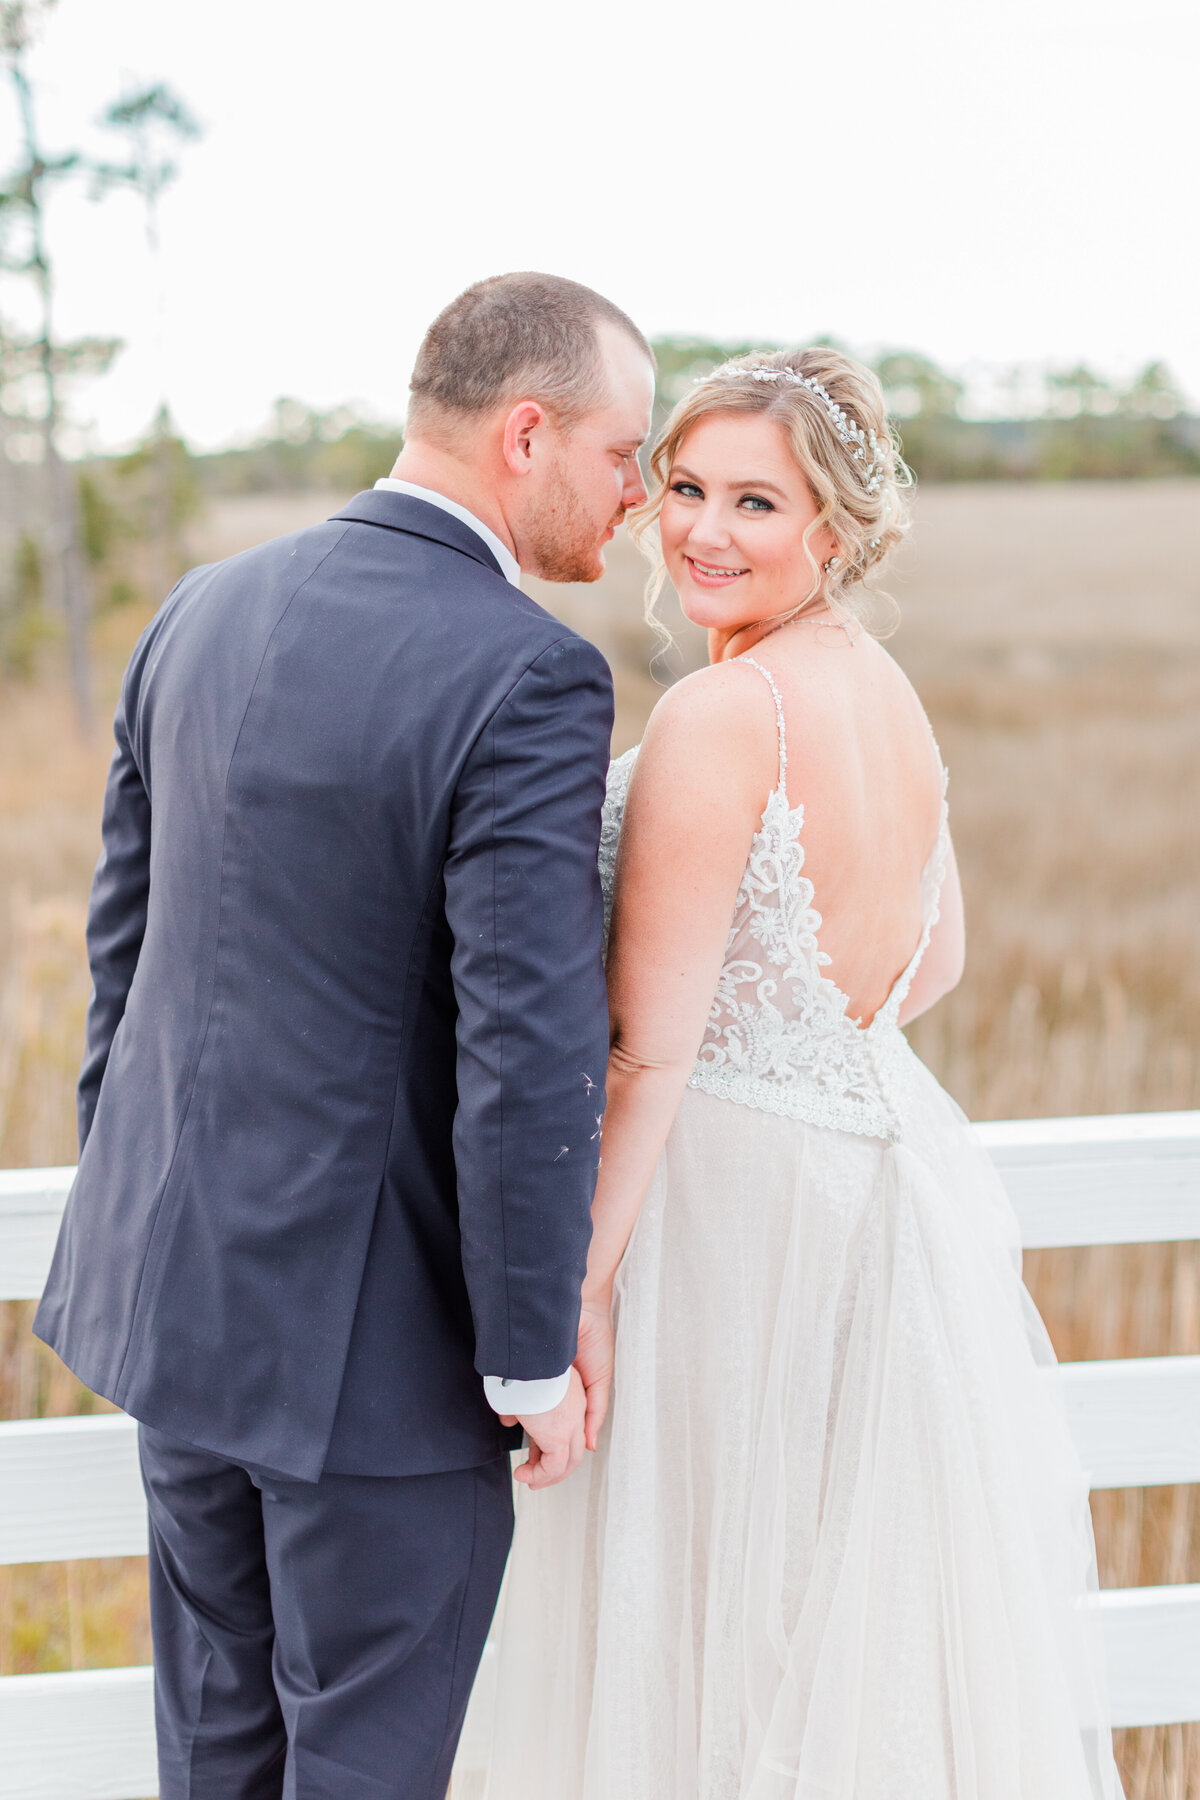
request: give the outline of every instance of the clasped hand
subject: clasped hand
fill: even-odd
[[[577,1355],[571,1371],[568,1392],[558,1407],[538,1415],[504,1415],[503,1424],[520,1424],[528,1439],[528,1458],[515,1469],[515,1479],[535,1491],[559,1483],[580,1465],[585,1449],[595,1451],[600,1429],[607,1412],[613,1367],[614,1339],[611,1318],[611,1298],[584,1301],[581,1311]]]

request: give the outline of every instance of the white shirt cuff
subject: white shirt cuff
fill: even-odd
[[[492,1409],[498,1414],[524,1416],[548,1412],[558,1406],[566,1396],[569,1386],[570,1368],[558,1377],[533,1380],[512,1380],[495,1376],[483,1376],[485,1396]]]

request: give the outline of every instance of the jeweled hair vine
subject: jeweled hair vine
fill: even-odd
[[[650,456],[651,492],[644,506],[630,516],[631,533],[655,566],[647,587],[647,619],[665,642],[670,637],[653,609],[666,577],[654,528],[681,443],[701,419],[719,414],[764,414],[780,427],[819,509],[802,537],[809,575],[809,590],[797,599],[794,615],[824,603],[838,619],[858,620],[879,636],[894,628],[899,611],[874,583],[910,526],[906,492],[913,480],[888,417],[882,387],[872,370],[839,350],[822,345],[737,357],[697,379],[672,412]],[[825,569],[812,550],[811,538],[826,527],[837,544],[837,554]],[[875,618],[881,602],[892,616],[881,624]]]

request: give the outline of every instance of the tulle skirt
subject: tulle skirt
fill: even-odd
[[[1047,1335],[1020,1280],[1016,1221],[994,1169],[953,1102],[921,1067],[900,1144],[814,1127],[688,1089],[619,1274],[614,1398],[599,1450],[569,1482],[536,1495],[520,1490],[515,1541],[497,1626],[494,1701],[478,1697],[469,1730],[491,1736],[486,1783],[459,1776],[454,1796],[526,1800],[1113,1800],[1122,1793],[1112,1757],[1098,1631],[1086,1598],[1097,1582],[1086,1486],[1066,1428]]]

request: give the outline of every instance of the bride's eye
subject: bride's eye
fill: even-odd
[[[671,484],[671,492],[675,493],[688,498],[703,498],[703,492],[696,484],[688,481],[681,480]]]
[[[740,504],[756,511],[771,511],[775,510],[771,502],[761,496],[752,494],[743,496]]]

